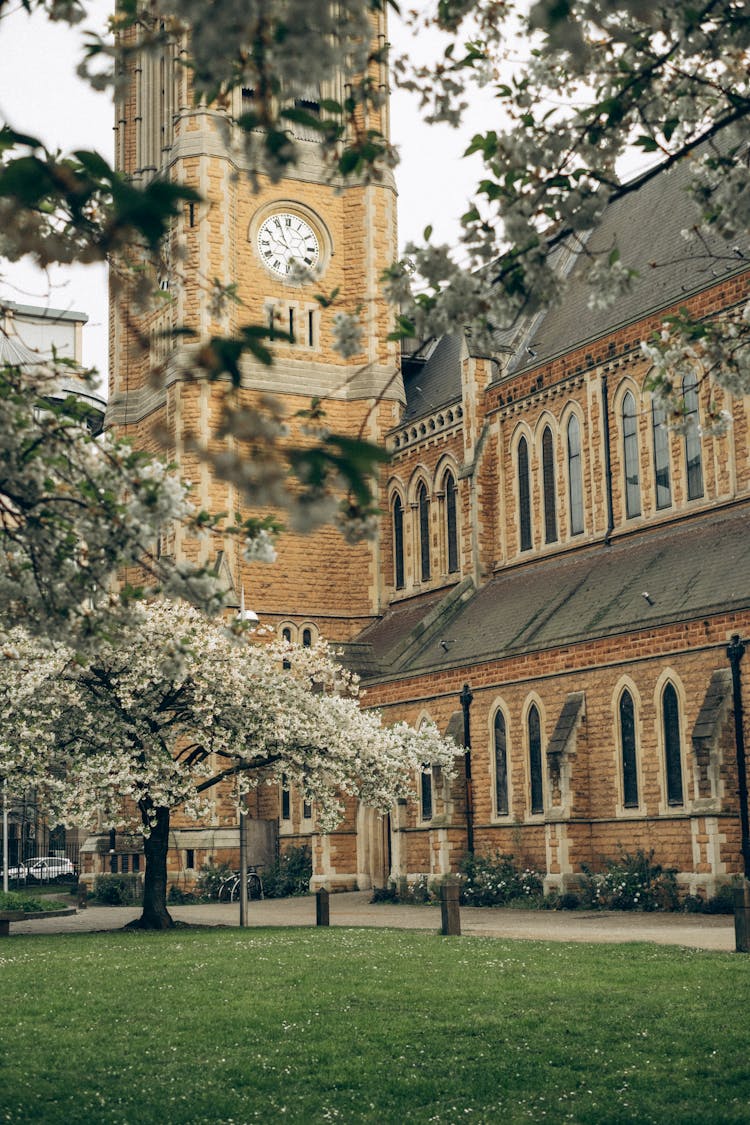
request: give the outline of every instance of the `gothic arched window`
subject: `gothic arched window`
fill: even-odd
[[[282,631],[282,638],[285,642],[290,643],[292,638],[291,630],[289,627],[285,627]],[[285,671],[291,669],[291,663],[288,659],[284,658],[282,662],[282,666]]]
[[[664,689],[662,697],[663,730],[667,799],[669,805],[683,805],[683,795],[679,709],[677,693],[673,685],[669,682]]]
[[[502,712],[498,711],[495,716],[494,723],[495,778],[496,812],[498,816],[507,815],[509,810],[508,795],[508,771],[507,748],[507,737],[505,717]]]
[[[420,777],[420,788],[421,820],[430,820],[433,815],[433,775],[431,766],[428,764],[424,764]]]
[[[704,486],[703,481],[701,440],[699,428],[699,409],[698,404],[697,381],[695,373],[691,373],[684,376],[682,386],[684,402],[686,467],[687,471],[687,494],[690,501],[704,496]]]
[[[396,495],[393,501],[392,511],[393,517],[394,570],[394,584],[396,589],[402,589],[404,585],[404,548],[403,525],[403,505],[400,497]]]
[[[657,510],[668,507],[672,504],[669,456],[669,436],[666,425],[666,413],[664,407],[653,401],[652,408],[652,421],[656,499]]]
[[[426,486],[423,482],[419,487],[417,495],[420,542],[421,572],[421,581],[427,581],[430,577],[430,552],[429,529],[429,499]]]
[[[312,631],[309,627],[302,630],[302,643],[303,647],[308,648],[312,646]]]
[[[519,517],[520,551],[530,550],[532,545],[531,503],[528,446],[525,436],[521,438],[518,444],[517,456]]]
[[[529,711],[527,723],[528,736],[531,813],[540,813],[544,812],[540,717],[536,705],[532,705]]]
[[[457,503],[457,494],[456,483],[453,475],[450,471],[445,474],[444,482],[447,549],[447,567],[449,575],[457,572],[459,568],[458,561]]]
[[[545,427],[542,437],[542,461],[545,543],[551,543],[557,540],[557,526],[554,447],[552,433],[550,427]]]
[[[621,695],[619,707],[623,790],[623,803],[625,807],[638,807],[638,790],[636,748],[635,715],[633,700],[631,695],[626,689]]]
[[[580,422],[574,413],[569,420],[567,428],[568,450],[568,472],[570,515],[570,531],[571,535],[583,533],[584,526],[583,485]]]
[[[623,445],[625,480],[626,518],[632,518],[641,514],[637,419],[635,401],[632,393],[628,392],[623,396],[622,409]]]

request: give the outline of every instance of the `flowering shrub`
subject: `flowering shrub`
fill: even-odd
[[[653,862],[654,849],[646,853],[642,848],[633,853],[621,852],[619,859],[607,861],[605,873],[595,873],[582,864],[584,878],[582,888],[584,904],[589,907],[617,910],[674,910],[678,905],[678,894],[674,869],[667,869]]]
[[[520,868],[513,855],[496,852],[485,856],[473,854],[468,855],[461,864],[460,871],[462,878],[461,900],[464,905],[481,906],[503,905],[513,900],[529,900],[540,897],[543,890],[542,875],[530,867]]]
[[[312,857],[310,847],[305,844],[298,847],[290,847],[280,854],[274,865],[269,868],[261,870],[264,894],[266,898],[279,898],[293,896],[307,895],[312,874]]]

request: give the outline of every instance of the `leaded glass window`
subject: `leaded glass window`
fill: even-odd
[[[393,502],[393,531],[394,553],[394,584],[397,589],[402,589],[404,585],[404,548],[403,525],[403,506],[400,497],[396,496]]]
[[[690,373],[683,378],[683,393],[686,429],[685,430],[685,444],[687,479],[687,489],[688,499],[692,500],[702,497],[704,493],[701,440],[699,424],[699,414],[697,384],[697,379],[695,373]]]
[[[540,813],[544,812],[540,717],[536,705],[531,706],[528,716],[528,735],[531,813]]]
[[[652,405],[652,420],[656,498],[656,506],[658,510],[671,506],[672,501],[669,456],[669,435],[666,424],[666,413],[664,407],[655,401]]]
[[[502,712],[498,711],[495,716],[494,725],[495,778],[496,812],[498,816],[507,815],[509,810],[508,793],[508,776],[507,737],[505,717]]]
[[[448,472],[444,478],[446,524],[448,573],[452,574],[458,571],[457,499],[456,483],[452,473]]]
[[[569,420],[567,429],[568,445],[568,471],[570,514],[570,531],[571,535],[583,533],[584,527],[583,482],[580,424],[577,417],[574,413]]]
[[[429,527],[429,499],[426,486],[423,482],[419,487],[418,494],[418,507],[420,542],[421,568],[421,581],[427,581],[430,577],[430,550]]]
[[[626,514],[628,518],[639,516],[641,511],[639,463],[637,421],[635,401],[631,393],[627,392],[623,398],[622,409],[623,441],[625,484]]]
[[[663,726],[667,800],[669,805],[683,805],[683,794],[679,708],[677,693],[673,685],[668,682],[662,695]]]
[[[518,445],[517,456],[519,515],[520,545],[520,551],[531,550],[532,544],[531,503],[528,446],[525,437],[521,437]]]
[[[635,716],[633,700],[631,695],[627,690],[622,693],[619,707],[623,786],[623,803],[625,807],[638,807],[638,791],[636,745]]]

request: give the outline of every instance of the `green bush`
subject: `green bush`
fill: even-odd
[[[521,900],[536,902],[543,893],[543,883],[541,873],[529,867],[521,868],[513,855],[495,852],[487,855],[470,854],[461,862],[460,871],[462,878],[461,901],[464,905],[479,906],[491,906],[504,905],[512,901]]]
[[[583,864],[582,899],[586,907],[616,910],[639,910],[648,911],[677,909],[679,904],[675,869],[667,869],[654,862],[654,849],[647,852],[640,848],[635,853],[621,852],[619,859],[606,861],[606,871],[597,874]]]
[[[135,905],[141,902],[142,888],[140,876],[131,874],[106,874],[96,876],[93,893],[91,900],[100,904],[116,906],[123,905]]]
[[[196,884],[196,894],[199,901],[217,900],[221,886],[234,873],[234,869],[227,863],[223,863],[216,865],[212,863],[206,863],[201,867]]]
[[[194,904],[203,900],[200,895],[189,891],[185,891],[175,884],[171,884],[168,891],[167,900],[168,904],[175,905],[185,905]]]
[[[66,903],[59,901],[31,897],[19,892],[0,892],[0,910],[7,911],[22,911],[28,913],[33,913],[51,910],[65,909]]]
[[[309,893],[309,886],[312,875],[312,858],[310,846],[302,845],[298,847],[291,847],[282,852],[272,866],[261,871],[264,895],[267,898],[278,898],[305,895]]]

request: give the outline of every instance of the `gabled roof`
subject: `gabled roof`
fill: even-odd
[[[402,361],[402,367],[406,399],[406,406],[400,424],[424,415],[461,398],[461,361],[464,344],[461,335],[446,335],[436,342],[424,345],[420,350],[427,358],[419,359],[419,353]]]
[[[412,615],[409,624],[414,643],[401,659],[391,659],[393,646],[388,635],[388,614],[357,640],[367,639],[380,672],[368,672],[372,678],[419,673],[550,649],[723,612],[750,608],[750,509],[746,506],[723,513],[713,513],[676,524],[649,529],[606,546],[597,544],[554,559],[548,557],[500,572],[472,597],[457,602],[450,617],[442,619],[440,628],[419,630],[420,624]]]
[[[683,236],[699,221],[699,211],[688,190],[695,173],[695,159],[689,156],[649,180],[634,180],[642,185],[608,206],[598,227],[580,241],[586,252],[578,254],[569,276],[560,304],[533,318],[515,358],[506,370],[506,375],[538,365],[686,299],[690,295],[750,268],[750,241],[746,232],[728,244],[718,233],[709,237]],[[593,263],[592,256],[605,257],[616,248],[623,266],[638,272],[630,290],[607,308],[589,308],[591,290],[587,277]]]

